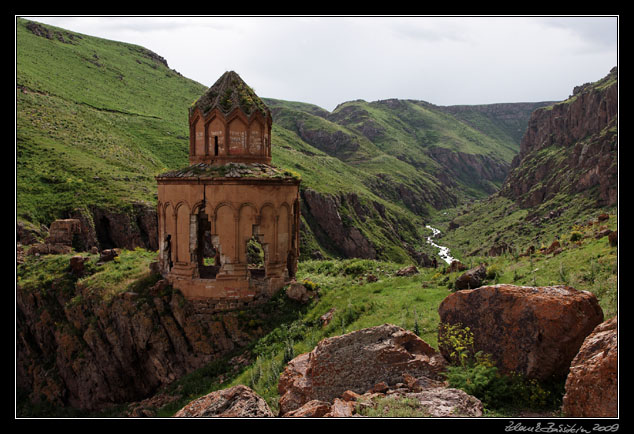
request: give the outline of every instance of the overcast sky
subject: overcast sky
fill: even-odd
[[[140,45],[164,57],[170,66],[186,77],[210,87],[225,71],[235,70],[259,96],[312,103],[331,111],[340,103],[356,99],[371,101],[390,98],[423,100],[437,105],[480,104],[507,102],[556,101],[568,98],[574,86],[601,79],[618,63],[618,18],[614,16],[496,17],[314,17],[232,17],[46,16],[23,16],[27,18],[84,34]]]

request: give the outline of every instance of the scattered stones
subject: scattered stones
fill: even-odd
[[[419,272],[416,266],[412,265],[399,269],[396,273],[397,276],[411,276],[415,274],[418,274]]]
[[[566,382],[562,410],[566,417],[618,417],[618,411],[618,340],[617,329],[618,321],[615,317],[598,325],[586,339],[572,362]]]
[[[224,390],[216,391],[195,400],[189,403],[175,414],[174,417],[232,417],[237,418],[260,417],[273,417],[274,415],[264,400],[248,387],[243,385],[239,385]]]
[[[600,239],[606,236],[608,236],[613,232],[609,229],[602,229],[595,235],[595,239]]]
[[[403,381],[403,375],[406,373],[414,377],[426,377],[436,380],[442,380],[440,373],[444,370],[446,362],[442,356],[412,332],[390,324],[377,326],[322,340],[310,353],[303,354],[290,361],[281,376],[278,385],[280,397],[280,415],[298,409],[311,400],[331,402],[348,390],[357,393],[363,393],[375,387],[378,383],[395,384]]]
[[[483,413],[483,405],[478,399],[458,389],[443,387],[432,387],[412,389],[407,385],[400,384],[392,388],[383,383],[379,383],[381,392],[375,391],[376,387],[362,395],[348,390],[339,397],[335,398],[330,402],[318,400],[311,400],[297,409],[285,413],[282,417],[358,417],[372,410],[384,409],[385,400],[390,399],[392,405],[401,400],[407,400],[409,406],[422,416],[433,417],[481,417]]]
[[[540,380],[553,376],[566,377],[571,362],[586,337],[603,319],[603,313],[595,295],[586,291],[579,291],[568,286],[528,287],[501,284],[490,286],[483,286],[477,289],[458,291],[449,295],[439,306],[440,323],[469,327],[473,334],[475,350],[490,354],[502,373],[516,372]],[[451,349],[440,344],[440,352],[448,359]],[[439,343],[443,332],[439,331]]]
[[[72,252],[72,247],[61,244],[55,244],[39,243],[31,246],[26,254],[36,256],[47,254],[68,254]]]

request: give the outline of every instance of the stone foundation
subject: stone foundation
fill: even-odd
[[[179,290],[192,305],[197,314],[211,314],[249,308],[266,303],[269,299],[290,282],[288,277],[270,277],[259,279],[228,279],[224,278],[212,279],[189,278],[170,273],[167,279],[174,288]]]

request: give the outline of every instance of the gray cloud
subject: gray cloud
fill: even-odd
[[[617,62],[617,19],[611,17],[213,17],[35,17],[31,19],[87,34],[143,46],[166,58],[170,66],[185,76],[209,86],[226,70],[236,70],[261,96],[313,103],[330,110],[346,100],[363,99],[407,98],[424,100],[440,105],[553,100],[565,99],[576,85],[602,78]]]

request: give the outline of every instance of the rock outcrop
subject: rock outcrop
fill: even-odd
[[[388,385],[400,383],[404,383],[406,374],[430,386],[440,386],[442,381],[441,373],[445,367],[445,360],[440,354],[414,334],[394,325],[384,325],[352,332],[345,335],[324,339],[309,353],[302,354],[290,361],[281,376],[278,384],[280,415],[296,410],[311,401],[332,402],[348,390],[360,394],[370,390],[378,383],[384,382]]]
[[[264,399],[257,395],[253,390],[246,386],[242,385],[238,385],[230,388],[210,393],[189,403],[175,414],[174,417],[218,417],[249,418],[254,417],[261,418],[274,416],[271,410]]]
[[[572,362],[566,382],[562,411],[566,417],[618,417],[618,343],[617,316],[598,325],[586,339]]]
[[[146,398],[162,386],[235,350],[244,346],[261,335],[262,331],[257,329],[243,329],[236,312],[200,314],[180,293],[174,291],[160,279],[156,284],[141,293],[127,292],[116,295],[107,301],[93,295],[79,284],[71,290],[67,281],[54,282],[51,287],[41,290],[28,290],[18,287],[16,293],[16,385],[34,404],[47,402],[57,405],[90,410],[99,409],[116,403],[137,401]]]
[[[617,153],[618,89],[617,70],[615,66],[606,77],[597,82],[576,88],[573,95],[567,100],[553,105],[535,110],[532,115],[526,132],[521,142],[519,155],[512,162],[512,169],[501,190],[501,194],[515,201],[523,208],[536,206],[560,193],[575,194],[583,192],[595,200],[598,205],[613,205],[617,202],[618,174]]]
[[[297,409],[284,414],[283,417],[357,417],[369,414],[377,415],[389,415],[390,407],[397,406],[401,402],[406,402],[407,407],[418,417],[433,417],[437,418],[454,417],[481,417],[483,413],[483,404],[476,398],[459,389],[443,387],[428,387],[422,388],[412,384],[400,383],[392,388],[382,385],[361,395],[348,390],[331,402],[312,400]]]
[[[347,257],[356,257],[368,259],[375,259],[377,255],[376,249],[357,227],[345,223],[339,211],[341,205],[341,201],[338,196],[334,196],[321,194],[311,189],[307,189],[302,191],[303,204],[306,208],[306,212],[312,216],[318,227],[313,229],[317,236],[321,232],[329,239],[321,241],[324,245],[333,244],[338,249]],[[301,214],[305,214],[303,209]]]
[[[603,319],[603,313],[594,294],[565,286],[537,287],[524,287],[501,284],[490,286],[483,286],[477,289],[457,291],[445,298],[439,307],[440,323],[470,327],[474,337],[474,350],[490,354],[502,373],[516,372],[540,380],[556,377],[565,378],[571,363],[586,337]],[[441,344],[439,351],[448,358],[451,349]],[[439,343],[443,333],[441,328]]]

